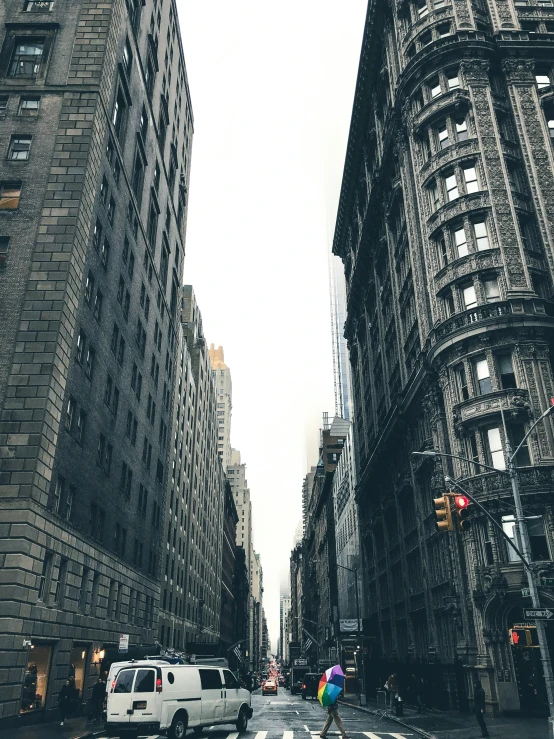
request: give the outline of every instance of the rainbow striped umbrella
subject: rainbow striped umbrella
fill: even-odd
[[[344,686],[345,675],[339,665],[335,665],[325,671],[320,680],[318,690],[318,699],[323,707],[335,704]]]

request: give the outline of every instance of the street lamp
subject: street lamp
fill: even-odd
[[[515,520],[520,536],[522,553],[514,546],[525,567],[533,609],[540,609],[540,601],[535,571],[532,566],[532,557],[530,541],[523,509],[515,460],[519,451],[539,422],[545,419],[554,409],[554,399],[552,399],[552,405],[544,411],[527,432],[514,452],[512,454],[503,411],[501,410],[506,446],[507,469],[499,469],[475,461],[462,456],[450,454],[432,450],[421,452],[413,452],[412,455],[428,457],[444,457],[458,459],[494,472],[505,474],[510,478],[516,513]],[[536,627],[549,709],[549,736],[554,738],[554,677],[550,659],[545,626],[542,620],[536,619]],[[490,514],[472,496],[450,477],[444,479],[455,485],[492,520],[499,527]],[[505,538],[509,539],[503,531]]]
[[[358,570],[341,565],[337,563],[336,566],[347,571],[354,573],[355,581],[356,612],[357,614],[357,630],[358,636],[363,638],[362,629],[360,629],[360,610],[358,588]],[[363,650],[363,643],[362,641],[361,650],[361,680],[359,680],[359,704],[362,705],[362,692],[365,696],[365,672]],[[340,618],[339,620],[339,633],[340,631]]]

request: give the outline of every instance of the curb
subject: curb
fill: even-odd
[[[379,711],[365,708],[349,703],[342,701],[337,701],[342,705],[352,708],[361,712],[365,713],[392,721],[397,724],[401,725],[415,732],[426,739],[438,739],[435,735],[425,731],[422,729],[406,723],[395,717],[386,713],[380,713]]]
[[[88,731],[84,733],[71,738],[72,739],[94,739],[97,737],[101,736],[104,732],[103,730],[99,730],[95,731]]]

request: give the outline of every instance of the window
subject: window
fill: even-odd
[[[134,693],[153,693],[155,686],[155,672],[151,669],[137,669],[137,675],[134,689]]]
[[[458,257],[462,257],[468,255],[468,249],[467,240],[464,227],[463,226],[454,231],[454,239]]]
[[[9,95],[5,94],[1,94],[0,97],[0,117],[5,117],[8,109]]]
[[[120,141],[123,139],[125,132],[127,107],[125,98],[122,90],[119,87],[117,93],[113,111],[112,122],[117,136]]]
[[[131,185],[136,197],[139,202],[142,197],[142,193],[144,178],[144,162],[142,153],[137,145],[137,149],[135,156]]]
[[[488,428],[486,434],[490,465],[500,470],[505,470],[505,461],[503,447],[499,427]]]
[[[130,694],[132,690],[133,681],[135,676],[135,669],[126,670],[121,670],[118,675],[116,684],[113,690],[114,693],[122,694]]]
[[[118,345],[119,337],[119,327],[115,322],[112,330],[112,334],[110,346],[111,350],[114,355],[116,354]]]
[[[440,206],[439,192],[437,184],[434,180],[429,186],[429,193],[431,208],[433,212],[437,210]]]
[[[476,171],[475,167],[464,167],[463,169],[466,191],[468,194],[476,192],[480,189],[479,188]]]
[[[148,114],[146,109],[143,105],[139,125],[139,131],[144,143],[146,140],[146,136],[148,128],[149,122]]]
[[[458,141],[465,141],[468,137],[467,121],[463,120],[460,121],[456,122],[455,121],[456,137]]]
[[[85,367],[85,373],[88,378],[92,379],[93,375],[95,358],[95,350],[89,345],[86,356]]]
[[[132,67],[133,57],[131,47],[128,39],[126,38],[123,50],[123,65],[126,73],[129,77]]]
[[[549,75],[543,71],[539,71],[541,72],[535,74],[535,77],[538,89],[542,89],[550,86],[551,83]]]
[[[9,242],[9,237],[4,236],[0,236],[0,269],[4,269],[6,267],[7,261]]]
[[[448,253],[445,239],[441,238],[437,244],[439,264],[441,268],[448,264]]]
[[[513,454],[519,446],[525,436],[526,432],[524,424],[520,423],[511,423],[508,427],[508,431],[512,453]],[[526,439],[519,450],[515,459],[516,465],[520,467],[523,466],[530,466],[531,462],[529,452],[528,439]]]
[[[116,209],[116,205],[115,201],[113,197],[111,197],[108,206],[107,213],[107,217],[110,224],[111,225],[113,225],[115,214]]]
[[[124,359],[125,351],[125,347],[126,343],[124,338],[120,335],[117,357],[117,361],[120,366],[122,366]]]
[[[469,399],[469,392],[467,378],[465,369],[464,365],[459,365],[456,369],[456,373],[458,384],[459,392],[459,396],[462,401]]]
[[[551,556],[549,550],[548,543],[545,532],[544,520],[542,516],[535,518],[531,518],[527,523],[527,528],[531,546],[532,557],[533,561],[551,560]]]
[[[500,295],[499,291],[498,282],[496,278],[485,280],[484,279],[483,284],[486,302],[489,303],[496,302],[500,301]]]
[[[45,42],[43,38],[34,39],[29,37],[16,39],[15,47],[9,67],[8,75],[14,77],[22,77],[33,78],[38,75],[42,62]]]
[[[219,670],[214,668],[210,669],[199,669],[202,690],[221,690],[222,686],[220,674]]]
[[[100,256],[102,266],[106,271],[108,264],[110,249],[110,245],[106,237],[103,242],[101,251]]]
[[[97,253],[100,249],[102,239],[102,235],[103,231],[102,226],[99,220],[97,220],[94,227],[93,236],[93,245]]]
[[[66,408],[65,421],[64,425],[67,431],[71,432],[73,425],[76,407],[76,402],[75,397],[71,396],[68,400]]]
[[[502,388],[505,389],[517,388],[517,384],[513,367],[511,354],[500,354],[497,358],[498,369],[500,377],[500,383]]]
[[[21,183],[0,183],[0,209],[10,210],[11,209],[19,209],[19,202],[21,194]]]
[[[445,23],[447,24],[442,24],[438,26],[438,30],[439,38],[443,38],[451,34],[451,27],[449,23]]]
[[[45,552],[41,574],[39,582],[38,597],[38,601],[44,601],[48,599],[53,556],[51,552]]]
[[[32,137],[29,135],[13,135],[11,138],[8,154],[8,159],[11,161],[26,161],[29,159]]]
[[[105,388],[104,399],[104,403],[109,406],[111,403],[113,388],[113,382],[112,377],[108,374]]]
[[[473,474],[478,474],[479,470],[479,467],[477,463],[479,463],[479,455],[476,436],[475,432],[470,432],[467,438],[467,456],[475,463],[473,466]]]
[[[439,78],[435,78],[429,83],[429,87],[432,100],[433,99],[441,94],[441,89],[440,82]]]
[[[489,239],[486,222],[481,221],[479,222],[474,222],[473,225],[474,234],[478,251],[486,250],[490,248]]]
[[[474,364],[478,387],[480,395],[486,394],[492,392],[492,386],[487,359],[485,358],[476,360]]]
[[[100,323],[101,319],[103,300],[103,296],[102,292],[98,289],[95,297],[93,309],[93,315],[97,322]]]
[[[158,216],[159,210],[155,201],[154,198],[151,198],[148,216],[147,229],[148,240],[153,251],[155,251],[156,242],[158,226]]]
[[[76,361],[81,364],[83,360],[86,341],[86,335],[83,330],[80,330],[77,339],[76,357]]]
[[[517,548],[521,551],[520,544],[520,539],[517,530],[514,516],[502,516],[502,527],[504,532]],[[513,562],[519,562],[520,560],[517,554],[510,545],[506,542],[506,552],[508,561]]]
[[[27,0],[24,8],[25,12],[48,12],[52,10],[54,5],[54,0]]]
[[[455,173],[453,172],[450,174],[445,176],[445,182],[447,193],[447,197],[449,202],[454,200],[459,197],[459,193]]]
[[[84,439],[87,413],[81,408],[77,417],[76,436],[77,441],[81,444],[83,443]]]
[[[447,74],[448,90],[452,90],[456,89],[460,87],[459,77],[457,72],[451,72]]]
[[[445,121],[440,126],[437,131],[438,142],[441,149],[447,148],[450,144],[448,131],[447,126]]]
[[[84,295],[85,302],[90,305],[92,299],[92,295],[94,291],[95,281],[93,274],[89,271],[85,284]]]

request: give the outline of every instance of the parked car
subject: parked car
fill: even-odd
[[[234,724],[239,732],[245,731],[252,713],[250,692],[240,686],[234,675],[227,669],[189,665],[172,665],[160,660],[134,661],[115,663],[111,666],[107,686],[107,718],[105,727],[107,735],[123,737],[131,733],[149,734],[167,732],[169,739],[184,739],[188,728],[194,729],[197,734],[206,726],[221,724]]]
[[[319,683],[321,676],[319,673],[308,673],[304,675],[302,686],[301,689],[302,699],[305,700],[309,697],[317,699],[318,695],[318,691]]]
[[[277,684],[274,680],[266,680],[262,687],[262,695],[277,695],[278,691]]]

